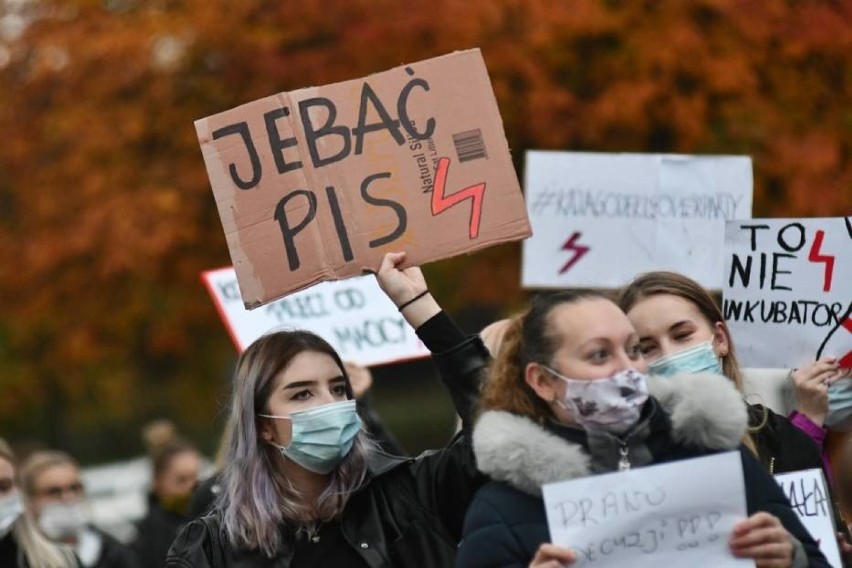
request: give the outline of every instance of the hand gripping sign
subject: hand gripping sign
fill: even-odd
[[[530,236],[530,225],[484,62],[479,50],[469,50],[407,65],[361,79],[270,96],[196,122],[196,128],[244,303],[250,309],[318,282],[346,278],[377,269],[385,252],[405,250],[409,264],[415,265]]]
[[[592,476],[544,485],[543,494],[551,541],[576,553],[577,561],[572,566],[655,568],[662,566],[748,567],[754,565],[752,561],[733,557],[728,542],[734,525],[746,517],[746,501],[740,452],[727,452],[710,456]]]

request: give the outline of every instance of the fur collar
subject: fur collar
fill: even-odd
[[[485,411],[475,425],[472,440],[479,470],[496,480],[505,482],[529,494],[540,495],[542,484],[588,476],[591,472],[591,458],[582,446],[568,441],[544,429],[529,418],[502,411]],[[708,372],[668,377],[648,377],[649,392],[671,419],[673,441],[714,450],[727,450],[736,448],[745,434],[748,420],[746,404],[731,380]]]

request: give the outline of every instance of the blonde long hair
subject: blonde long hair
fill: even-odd
[[[78,564],[72,552],[65,547],[54,544],[39,532],[29,512],[25,511],[15,523],[11,533],[19,549],[18,565],[22,565],[21,560],[25,561],[26,565],[35,568],[77,568]],[[0,459],[6,459],[13,467],[18,478],[17,461],[11,448],[5,440],[0,437]],[[16,478],[16,487],[20,491],[20,487]]]

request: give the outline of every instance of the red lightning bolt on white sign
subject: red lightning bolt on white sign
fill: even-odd
[[[577,240],[581,237],[581,232],[574,232],[568,240],[562,246],[561,250],[574,252],[574,256],[567,261],[559,271],[560,276],[568,270],[586,254],[591,249],[588,246],[577,244]]]
[[[809,253],[808,260],[812,262],[820,262],[825,263],[824,284],[823,291],[827,292],[831,289],[835,260],[835,256],[823,255],[820,250],[824,239],[825,231],[821,230],[816,230],[815,238]]]

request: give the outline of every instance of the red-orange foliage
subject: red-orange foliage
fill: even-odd
[[[0,41],[0,293],[0,378],[0,427],[43,428],[39,421],[19,418],[25,412],[46,411],[54,443],[65,431],[92,432],[109,422],[127,428],[157,411],[177,410],[200,431],[209,421],[233,351],[197,276],[201,270],[230,262],[192,125],[195,119],[280,91],[357,77],[406,62],[476,45],[483,50],[518,167],[527,148],[750,154],[755,160],[755,216],[834,216],[852,214],[852,3],[781,0],[603,1],[518,0],[401,2],[382,0],[283,2],[208,0],[41,1],[24,4],[36,16],[21,37]],[[520,301],[517,246],[508,246],[429,268],[446,306],[457,307],[478,299],[512,305]],[[13,6],[0,1],[0,18]]]

